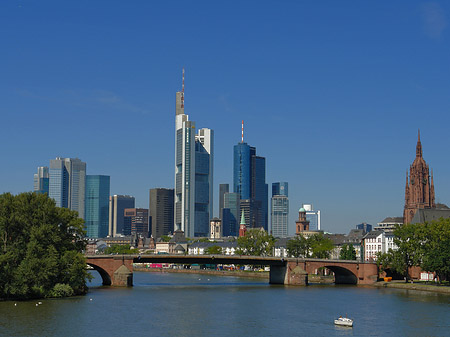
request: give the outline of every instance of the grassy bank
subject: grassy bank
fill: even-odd
[[[397,282],[395,281],[391,282],[387,282],[381,281],[376,283],[372,286],[379,287],[388,288],[405,289],[412,290],[425,291],[443,293],[450,294],[450,286],[445,286],[433,285],[420,282],[412,283],[406,283],[403,281]]]

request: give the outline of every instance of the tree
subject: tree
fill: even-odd
[[[297,235],[295,238],[288,240],[286,245],[287,251],[289,256],[297,258],[302,257],[307,257],[310,246],[309,248],[309,243],[307,239],[302,235]]]
[[[325,238],[323,234],[322,233],[318,233],[318,234],[313,235],[308,238],[308,242],[310,247],[311,255],[311,257],[316,258],[325,259],[329,258],[332,250],[333,250],[334,246],[332,240],[328,238]]]
[[[340,259],[343,260],[356,260],[356,252],[353,246],[353,245],[348,244],[344,244],[341,249],[340,254]]]
[[[75,295],[87,292],[86,279],[90,277],[86,269],[86,261],[83,252],[85,245],[83,225],[84,221],[78,217],[78,213],[68,209],[56,207],[54,201],[43,194],[31,193],[23,193],[16,196],[9,193],[0,194],[0,298],[7,299],[26,299],[52,296],[52,292],[60,294],[61,287],[69,288],[60,285],[54,291],[54,287],[58,284],[69,285]]]
[[[213,246],[208,247],[205,249],[205,253],[210,255],[215,254],[222,254],[222,249],[221,247],[217,245],[213,245]]]
[[[171,239],[171,237],[167,235],[161,235],[160,239],[161,239],[162,242],[169,242]]]
[[[423,251],[423,247],[420,241],[419,234],[419,229],[416,224],[406,224],[401,226],[397,226],[394,232],[394,242],[398,248],[395,252],[392,253],[392,258],[395,263],[394,269],[400,273],[405,275],[405,279],[406,283],[410,279],[408,271],[410,267],[418,265],[421,259]]]
[[[263,230],[259,229],[251,229],[246,232],[245,236],[242,236],[237,239],[238,245],[237,254],[243,255],[262,256],[271,256],[272,254],[275,241],[274,237]]]

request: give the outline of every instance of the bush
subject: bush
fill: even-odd
[[[71,285],[65,284],[57,283],[54,287],[50,293],[50,297],[59,298],[65,297],[69,297],[73,295],[74,293],[73,289],[69,286]]]

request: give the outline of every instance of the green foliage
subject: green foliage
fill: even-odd
[[[246,232],[245,236],[239,237],[237,241],[237,254],[243,255],[260,256],[271,256],[273,251],[275,240],[273,236],[268,234],[266,231],[258,229],[251,229]]]
[[[301,257],[305,257],[308,256],[309,248],[309,243],[307,239],[302,235],[297,235],[295,238],[288,240],[286,245],[287,251],[289,256],[297,258]]]
[[[334,247],[332,240],[328,238],[325,238],[323,234],[322,233],[318,233],[318,234],[313,235],[308,238],[308,242],[310,247],[311,253],[311,257],[316,258],[325,259],[329,258]]]
[[[343,260],[356,260],[356,252],[353,246],[353,245],[348,244],[344,244],[341,249],[340,254],[340,259]]]
[[[128,244],[126,245],[122,245],[116,244],[105,248],[104,253],[105,254],[135,254],[139,253],[139,249],[133,248]]]
[[[222,254],[222,249],[221,247],[217,245],[212,245],[214,246],[211,246],[207,248],[206,247],[205,253],[208,254]]]
[[[74,293],[74,291],[70,285],[68,284],[57,283],[53,288],[51,292],[49,297],[60,298],[65,297],[69,297],[73,295]]]
[[[167,235],[162,235],[160,238],[162,242],[169,242],[171,239],[171,237]]]
[[[410,280],[408,270],[411,266],[419,266],[423,270],[436,273],[440,281],[450,280],[450,219],[442,219],[422,224],[407,224],[396,228],[394,232],[395,237],[394,242],[398,248],[396,251],[391,250],[387,253],[378,255],[378,262],[384,271],[388,267],[406,276],[406,281]]]
[[[77,212],[62,208],[57,208],[54,202],[44,194],[24,193],[14,196],[9,193],[0,194],[0,298],[7,299],[21,299],[40,298],[49,296],[57,283],[64,283],[70,286],[76,294],[87,292],[86,279],[90,276],[87,271],[85,258],[82,253],[85,247],[83,226],[84,222],[78,216]]]

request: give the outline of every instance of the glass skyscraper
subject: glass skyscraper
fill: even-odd
[[[224,193],[224,203],[221,216],[222,218],[222,224],[223,236],[237,236],[239,232],[239,226],[240,202],[240,198],[238,193]]]
[[[289,211],[288,188],[288,182],[278,182],[272,184],[271,214],[271,227],[272,235],[276,237],[286,237],[288,234],[288,221]]]
[[[38,167],[37,172],[34,176],[34,191],[38,193],[49,193],[49,171],[48,167]]]
[[[125,195],[114,195],[109,198],[109,228],[108,235],[112,237],[120,236],[121,235],[125,235],[124,222],[124,210],[127,208],[135,208],[135,199],[133,196]]]
[[[268,186],[265,182],[265,157],[256,156],[256,148],[249,146],[246,142],[241,142],[234,146],[233,169],[233,192],[239,194],[241,202],[241,211],[244,211],[246,222],[251,227],[262,227],[268,231]]]
[[[183,86],[182,91],[176,93],[175,151],[175,202],[174,213],[175,231],[183,231],[186,237],[205,236],[209,234],[209,221],[213,214],[213,156],[214,138],[213,130],[204,128],[199,130],[197,136],[195,133],[195,123],[189,120],[189,116],[184,113],[184,69],[183,71]]]
[[[85,196],[86,164],[77,158],[65,158],[57,157],[56,159],[50,160],[49,177],[49,197],[55,200],[57,207],[64,207],[78,212],[79,218],[84,218],[85,210]]]
[[[110,177],[102,175],[86,175],[86,195],[85,200],[86,204],[85,213],[85,226],[87,233],[87,237],[98,238],[103,238],[108,235],[109,215],[109,205],[110,183]]]

